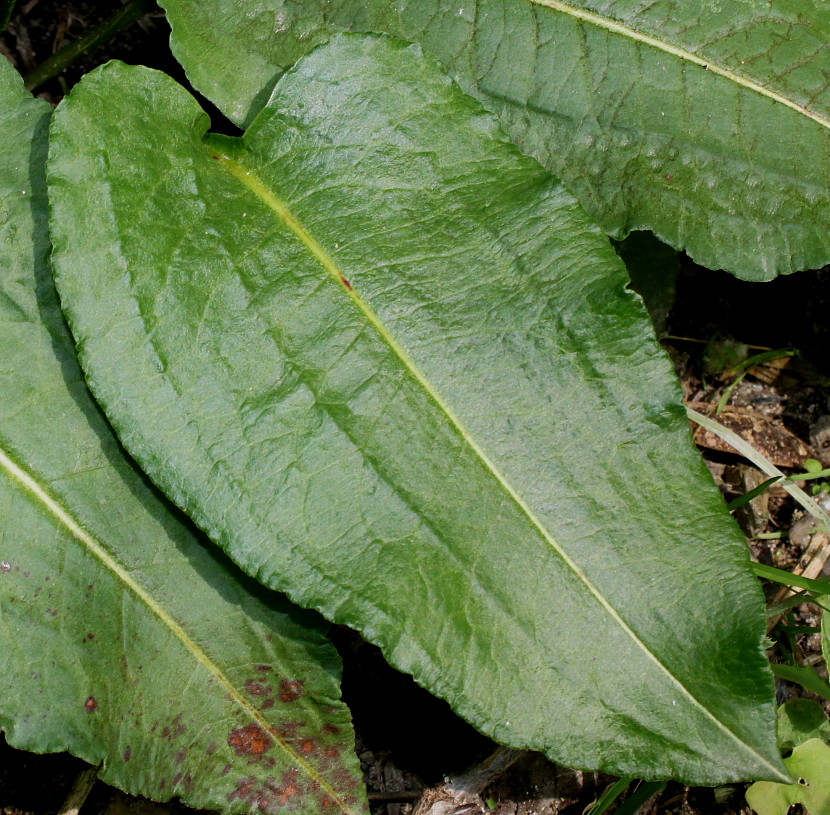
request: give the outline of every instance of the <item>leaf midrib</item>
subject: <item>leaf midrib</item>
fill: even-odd
[[[208,144],[207,148],[214,159],[245,186],[287,226],[357,307],[380,336],[437,406],[511,499],[520,509],[544,540],[559,556],[595,599],[654,665],[665,674],[689,701],[723,732],[754,757],[777,777],[788,782],[788,778],[756,751],[741,739],[696,698],[644,643],[576,563],[559,544],[508,480],[477,442],[413,360],[398,342],[376,314],[347,280],[333,259],[294,215],[286,203],[276,196],[259,178],[256,173],[221,151],[217,153]]]
[[[639,31],[615,20],[597,13],[580,9],[559,0],[526,0],[529,4],[551,9],[603,29],[657,49],[703,68],[736,84],[785,106],[829,129],[830,120],[787,97],[714,62],[651,35]]]
[[[94,556],[144,604],[181,643],[203,667],[216,677],[224,689],[237,704],[246,711],[256,724],[261,727],[303,772],[335,801],[343,812],[349,815],[353,812],[322,776],[284,741],[277,732],[245,698],[221,670],[187,633],[182,627],[149,593],[132,578],[126,570],[95,537],[86,531],[58,501],[53,498],[37,480],[21,467],[0,446],[0,466],[11,480],[21,486],[77,540]]]

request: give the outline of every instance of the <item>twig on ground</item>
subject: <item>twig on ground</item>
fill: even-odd
[[[82,55],[102,44],[122,30],[132,25],[154,7],[154,0],[130,0],[126,5],[109,18],[77,39],[71,42],[43,62],[24,77],[25,88],[31,91],[58,75]]]
[[[96,782],[99,769],[99,767],[88,766],[82,771],[78,775],[58,815],[77,815],[85,802]]]

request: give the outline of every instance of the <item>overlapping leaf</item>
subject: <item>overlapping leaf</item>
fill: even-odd
[[[162,0],[173,28],[173,49],[194,84],[236,122],[248,122],[265,101],[276,77],[301,55],[336,31],[377,31],[416,41],[437,57],[462,86],[495,112],[515,143],[559,176],[612,237],[623,237],[629,230],[648,229],[710,268],[726,268],[748,279],[763,280],[794,270],[820,267],[830,260],[830,100],[828,88],[830,7],[810,0],[754,0],[638,3],[603,0],[305,0]]]
[[[244,139],[204,136],[208,121],[193,99],[164,74],[112,64],[86,77],[54,116],[49,169],[57,282],[91,387],[126,445],[152,478],[252,575],[378,642],[391,662],[452,703],[459,713],[501,742],[538,749],[568,765],[697,782],[778,775],[770,678],[760,646],[763,623],[760,591],[748,572],[746,548],[692,446],[671,369],[611,247],[562,185],[506,142],[494,122],[413,46],[342,36],[308,57],[283,79]]]
[[[38,752],[68,750],[100,768],[100,778],[125,790],[165,801],[175,795],[194,805],[229,812],[363,812],[364,808],[348,712],[338,700],[339,663],[318,618],[259,588],[217,553],[211,553],[130,464],[86,390],[52,285],[47,258],[45,168],[49,106],[28,96],[11,67],[0,58],[0,507],[0,725],[13,745]]]

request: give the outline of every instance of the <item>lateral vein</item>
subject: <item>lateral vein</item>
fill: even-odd
[[[785,96],[758,83],[682,48],[673,45],[653,36],[640,32],[624,24],[596,13],[577,8],[560,0],[526,0],[531,4],[551,9],[617,34],[624,36],[641,43],[655,48],[706,69],[712,73],[723,77],[747,89],[783,105],[816,122],[826,128],[830,129],[830,120]]]
[[[662,671],[690,702],[721,730],[758,759],[760,763],[779,775],[778,770],[742,740],[700,703],[643,642],[577,564],[558,543],[525,501],[477,442],[413,360],[386,327],[378,316],[356,291],[331,257],[298,220],[283,201],[278,198],[254,173],[227,155],[210,152],[212,156],[234,176],[238,179],[281,219],[342,289],[434,402],[510,497],[515,502],[548,545],[556,552],[596,600],[657,668]]]
[[[84,529],[32,476],[18,465],[0,447],[0,465],[10,477],[25,489],[75,538],[81,543],[135,595],[174,635],[203,667],[216,677],[225,690],[275,742],[285,754],[330,796],[334,799],[346,814],[352,811],[317,771],[288,745],[262,716],[240,693],[221,670],[176,621],[145,589],[141,587],[96,538]]]

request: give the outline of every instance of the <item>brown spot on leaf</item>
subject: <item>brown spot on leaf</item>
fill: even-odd
[[[178,714],[173,720],[174,731],[174,735],[177,736],[182,735],[186,731],[186,727],[182,723],[183,714]]]
[[[300,744],[300,751],[307,754],[313,752],[314,748],[314,744],[313,740],[309,739],[304,739]]]
[[[280,681],[280,690],[279,697],[281,701],[286,703],[298,700],[303,695],[303,682],[296,680],[292,680],[284,679]]]
[[[290,721],[282,724],[277,731],[279,735],[282,739],[289,740],[296,738],[298,729],[302,727],[307,723],[304,722]]]
[[[266,673],[271,671],[272,667],[268,665],[262,664],[255,666],[256,670],[259,672]]]
[[[271,694],[272,690],[271,686],[262,684],[251,679],[245,681],[245,689],[248,694],[255,696],[268,696]]]
[[[328,757],[334,758],[339,756],[339,750],[335,747],[330,746],[325,749],[325,755]]]
[[[351,291],[352,290],[352,286],[348,280],[342,275],[340,275],[340,280],[347,290]]]
[[[323,733],[330,734],[335,734],[340,732],[340,728],[337,726],[329,723],[325,723],[322,728]]]
[[[87,712],[90,713],[94,712],[98,706],[96,700],[91,696],[85,700],[84,706]]]
[[[228,739],[228,743],[238,755],[255,756],[261,755],[272,746],[272,739],[258,724],[252,723],[232,731]]]
[[[207,747],[206,750],[206,754],[209,756],[213,754],[216,750],[217,749],[217,745],[215,741],[211,741]]]
[[[175,755],[174,760],[175,764],[181,764],[186,756],[186,751],[183,749],[179,749]]]
[[[131,747],[127,746],[124,750],[122,754],[123,761],[126,762],[130,760],[131,754]]]
[[[260,707],[260,710],[266,710],[271,708],[274,704],[273,698],[269,698],[264,701]]]

